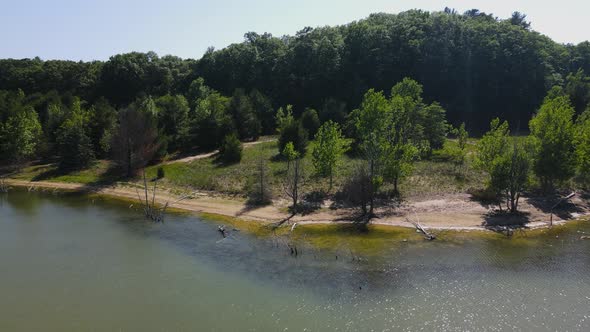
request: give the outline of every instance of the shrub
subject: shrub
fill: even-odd
[[[346,181],[342,189],[341,195],[345,202],[354,207],[358,207],[362,210],[363,214],[367,214],[367,206],[371,198],[371,192],[373,189],[371,178],[365,166],[358,166],[353,173]]]
[[[287,143],[292,142],[296,151],[302,156],[306,155],[305,154],[308,142],[308,133],[298,121],[291,121],[281,130],[279,140],[279,153],[282,153]]]
[[[219,150],[219,157],[221,161],[227,164],[236,163],[240,163],[242,156],[242,145],[241,143],[235,134],[230,134],[225,137],[223,142]]]
[[[301,119],[301,123],[303,127],[308,133],[310,137],[314,137],[318,130],[320,126],[320,120],[317,113],[314,109],[309,108],[305,110],[305,111],[302,115]]]
[[[160,179],[164,178],[165,176],[165,172],[163,168],[164,167],[158,167],[157,172],[157,178]]]

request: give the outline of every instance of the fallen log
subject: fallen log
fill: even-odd
[[[418,222],[417,221],[413,221],[406,217],[406,221],[414,225],[418,232],[422,233],[424,236],[426,240],[431,241],[437,238],[436,237],[434,234],[430,233]]]
[[[574,191],[565,197],[561,198],[555,205],[551,207],[550,216],[550,226],[553,226],[553,212],[555,208],[556,208],[562,203],[572,198],[576,195],[576,192]]]

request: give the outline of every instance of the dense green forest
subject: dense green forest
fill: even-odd
[[[97,158],[115,158],[129,172],[153,158],[196,149],[211,150],[221,146],[226,135],[233,132],[242,141],[277,132],[277,111],[291,114],[301,125],[291,125],[284,143],[313,138],[320,124],[330,120],[340,125],[344,134],[360,141],[356,117],[368,90],[385,91],[388,98],[392,86],[408,77],[422,84],[418,104],[430,114],[444,114],[439,119],[442,125],[445,118],[457,127],[462,122],[471,134],[485,133],[492,119],[498,117],[509,122],[514,133],[529,131],[528,121],[539,108],[548,92],[569,97],[576,114],[582,113],[590,99],[590,42],[564,46],[532,30],[524,15],[516,12],[509,19],[500,19],[475,9],[461,14],[449,9],[439,12],[409,11],[398,14],[374,14],[363,20],[336,27],[305,28],[292,36],[274,37],[270,34],[246,33],[243,42],[218,50],[210,49],[198,60],[166,56],[160,57],[152,52],[113,55],[108,61],[80,62],[38,59],[0,59],[0,153],[3,162],[13,164],[35,158],[57,158],[64,169],[82,168]],[[427,136],[435,118],[424,118],[420,128]],[[435,137],[420,137],[434,148],[442,143]]]

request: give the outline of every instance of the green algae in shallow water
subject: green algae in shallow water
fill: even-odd
[[[247,220],[233,217],[210,213],[201,212],[196,214],[205,221],[211,221],[221,225],[230,226],[241,231],[244,231],[250,234],[257,236],[268,236],[273,234],[271,223],[267,222]],[[283,231],[282,229],[279,230]]]
[[[305,243],[320,249],[349,250],[358,255],[377,255],[385,250],[390,250],[410,244],[422,243],[424,240],[421,235],[416,233],[414,229],[408,228],[379,225],[369,225],[364,227],[354,224],[305,224],[296,226],[293,232],[292,238],[299,243]]]

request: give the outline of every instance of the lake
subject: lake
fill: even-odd
[[[0,196],[0,331],[322,331],[489,330],[590,330],[590,240],[579,240],[583,234],[590,235],[590,222],[576,222],[549,230],[520,233],[509,239],[500,234],[439,232],[437,241],[426,242],[411,230],[377,227],[361,232],[348,226],[299,226],[290,235],[274,235],[269,231],[243,230],[243,223],[226,225],[230,236],[224,239],[217,229],[219,222],[188,214],[170,213],[163,224],[147,222],[136,207],[124,202],[83,195],[12,191]],[[286,245],[297,248],[296,257]]]

